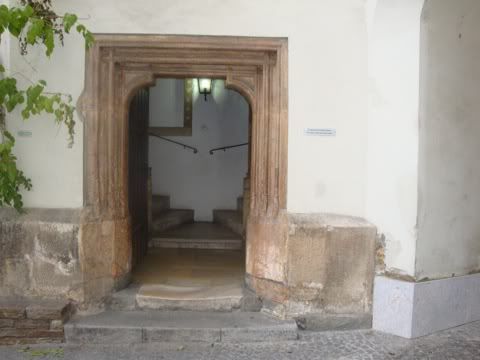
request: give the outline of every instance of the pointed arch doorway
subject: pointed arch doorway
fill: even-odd
[[[226,86],[239,91],[250,102],[252,121],[250,175],[250,203],[246,237],[246,282],[252,289],[275,301],[282,301],[286,258],[286,245],[288,229],[286,218],[286,204],[288,105],[287,40],[282,38],[134,35],[96,35],[96,43],[87,53],[85,88],[77,106],[84,119],[85,132],[84,143],[84,208],[81,223],[81,235],[80,252],[84,282],[85,304],[99,302],[115,289],[121,288],[128,280],[132,265],[131,224],[128,203],[128,108],[131,99],[139,89],[153,84],[156,77],[215,78],[225,79]]]

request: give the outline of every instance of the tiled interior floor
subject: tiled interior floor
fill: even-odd
[[[232,297],[242,296],[245,268],[245,254],[243,250],[190,249],[186,248],[150,248],[147,255],[137,266],[132,275],[134,284],[139,287],[138,294],[159,299],[182,300],[193,300]],[[234,233],[220,225],[199,223],[183,225],[169,231],[168,236],[173,237],[177,236],[185,239],[206,238],[210,239],[236,237]]]
[[[242,283],[244,278],[245,268],[245,259],[244,252],[239,250],[183,249],[151,248],[146,256],[133,272],[133,279],[136,284],[143,285],[147,284],[152,285],[158,284],[180,286],[214,286],[231,284],[237,282]]]

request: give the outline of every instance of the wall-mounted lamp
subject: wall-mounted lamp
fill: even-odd
[[[213,81],[212,79],[204,78],[200,78],[199,77],[198,82],[199,93],[204,95],[204,98],[206,102],[207,100],[207,95],[212,93],[212,85]]]

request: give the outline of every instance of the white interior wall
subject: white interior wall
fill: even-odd
[[[248,162],[248,150],[246,146],[215,153],[210,156],[209,149],[248,142],[249,106],[245,99],[236,91],[225,89],[223,80],[214,80],[212,93],[205,102],[203,95],[199,95],[196,80],[193,80],[193,132],[191,137],[167,137],[197,148],[199,153],[194,154],[192,151],[154,137],[149,138],[149,161],[152,168],[152,193],[170,195],[172,208],[180,208],[195,209],[195,221],[212,221],[212,209],[236,209],[236,198],[243,194],[243,180],[247,172]],[[162,79],[158,79],[156,88],[150,93],[150,117],[156,126],[161,125],[163,119],[171,113],[167,107],[165,113],[157,105],[162,103],[164,94],[170,94],[168,87],[162,86]],[[183,104],[183,97],[172,102],[176,108],[178,103]]]
[[[150,96],[149,109],[149,122],[150,126],[169,127],[183,127],[184,119],[184,79],[161,79],[156,82],[156,85],[150,88],[149,92]]]
[[[289,131],[288,210],[292,212],[330,212],[361,216],[365,216],[367,108],[367,41],[364,0],[325,0],[321,1],[299,0],[276,1],[272,0],[211,0],[203,1],[145,0],[141,3],[125,0],[64,0],[55,3],[60,12],[76,12],[92,31],[98,33],[138,33],[260,36],[289,37]],[[28,170],[27,174],[33,178],[34,190],[25,196],[26,206],[47,207],[78,207],[82,205],[83,164],[82,125],[77,126],[76,146],[67,150],[64,129],[58,129],[50,118],[32,119],[24,124],[17,120],[9,122],[12,128],[22,128],[33,131],[32,138],[19,139],[17,150],[20,166]],[[66,37],[66,48],[58,48],[50,62],[33,50],[28,58],[37,71],[28,68],[16,53],[16,45],[12,45],[12,64],[28,76],[35,78],[43,78],[49,82],[49,90],[67,92],[77,98],[83,89],[84,75],[84,47],[81,37],[75,35]],[[303,130],[308,127],[337,129],[337,137],[306,137]]]
[[[419,223],[417,249],[416,272],[418,278],[435,278],[466,274],[480,269],[480,163],[477,158],[480,153],[480,20],[480,2],[473,0],[438,0],[427,2],[424,12],[424,18],[422,30],[422,103],[420,137],[419,193]]]

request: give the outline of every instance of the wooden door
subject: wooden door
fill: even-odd
[[[129,207],[131,219],[132,239],[132,262],[133,268],[145,256],[148,246],[148,171],[148,135],[149,103],[149,89],[141,89],[132,100],[129,110],[129,141],[128,145],[129,159]]]

